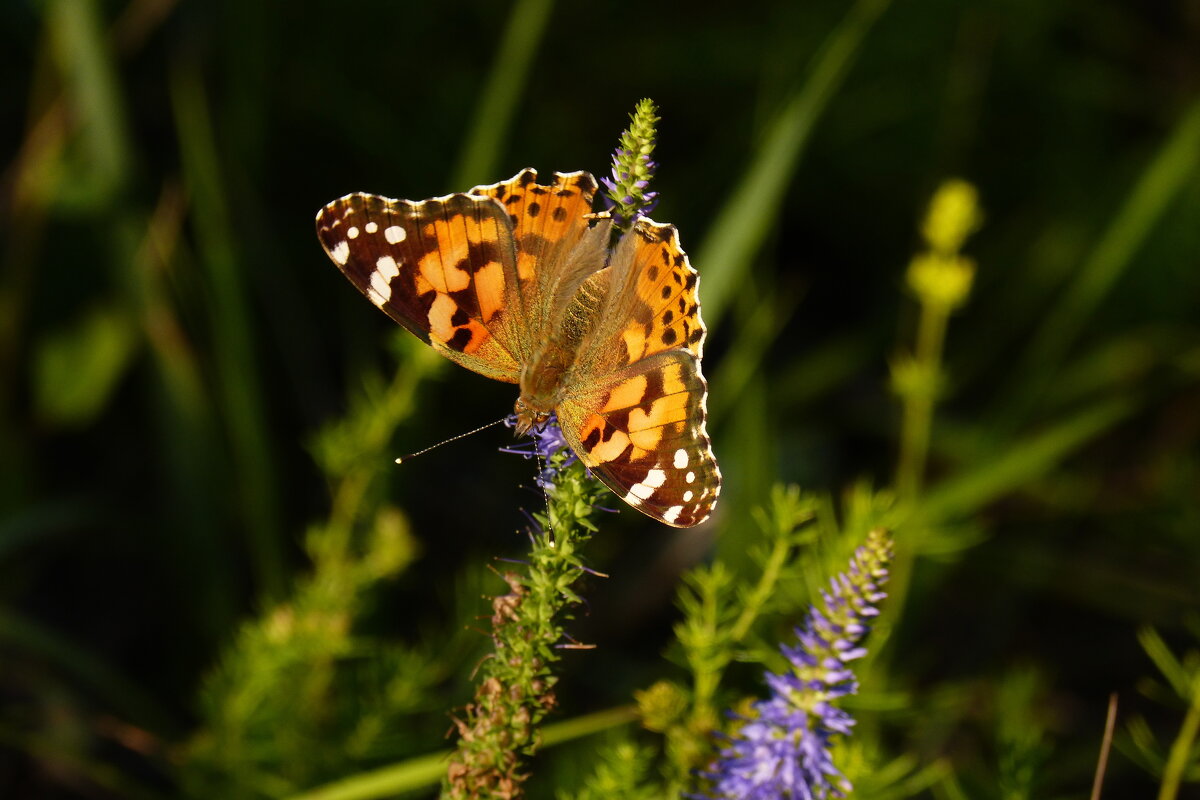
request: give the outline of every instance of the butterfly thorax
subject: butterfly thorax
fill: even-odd
[[[519,383],[521,392],[514,409],[518,419],[516,434],[521,435],[545,423],[562,398],[562,387],[569,383],[568,373],[575,364],[584,340],[595,325],[608,287],[608,270],[601,270],[591,275],[573,296],[559,319],[556,332],[541,345],[522,369]]]
[[[566,384],[566,376],[575,361],[581,339],[580,329],[575,324],[564,324],[557,335],[548,340],[522,369],[520,380],[521,393],[514,407],[518,420],[515,430],[518,435],[523,435],[533,428],[544,424],[561,400],[562,387]]]

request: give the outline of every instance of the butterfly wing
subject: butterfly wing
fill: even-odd
[[[672,526],[688,527],[707,520],[720,493],[721,477],[706,429],[706,385],[699,366],[705,333],[697,299],[698,277],[680,246],[675,228],[640,218],[617,246],[607,273],[608,289],[591,332],[584,339],[557,410],[565,438],[590,470],[634,508]]]
[[[637,510],[675,527],[690,527],[708,519],[720,492],[721,477],[704,424],[706,389],[695,355],[677,348],[641,360],[592,390],[576,393],[560,402],[556,413],[565,438],[587,467],[619,496]]]
[[[490,197],[458,193],[417,203],[356,192],[329,203],[316,216],[317,235],[327,254],[358,289],[389,316],[450,359],[474,371],[499,380],[517,383],[525,354],[521,332],[526,324],[517,297],[516,255],[511,222],[503,207]]]
[[[549,185],[537,184],[537,171],[526,168],[508,181],[472,188],[468,193],[493,198],[510,216],[516,251],[516,286],[521,315],[526,322],[528,338],[535,350],[555,330],[569,302],[585,278],[605,266],[610,226],[608,221],[593,226],[590,221],[593,199],[598,186],[592,175],[584,171],[555,174]]]

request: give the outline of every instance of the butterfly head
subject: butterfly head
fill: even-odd
[[[532,402],[523,395],[515,402],[514,411],[517,418],[513,433],[517,436],[527,435],[531,430],[540,429],[546,425],[549,419],[552,409],[539,407],[538,404]]]

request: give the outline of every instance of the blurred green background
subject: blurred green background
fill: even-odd
[[[673,532],[622,509],[592,543],[593,566],[613,577],[591,586],[577,636],[600,649],[567,659],[563,716],[622,704],[661,674],[678,572],[715,551],[737,561],[755,508],[778,481],[835,493],[859,478],[884,487],[893,480],[901,415],[888,370],[913,339],[918,309],[903,282],[930,196],[954,175],[977,186],[985,220],[965,250],[979,264],[969,303],[949,321],[942,399],[932,433],[926,510],[932,523],[893,642],[896,680],[915,694],[894,746],[926,762],[948,757],[973,796],[997,797],[996,687],[1014,667],[1038,676],[1036,713],[1051,745],[1041,796],[1085,795],[1110,693],[1168,742],[1184,710],[1154,703],[1137,629],[1153,624],[1178,652],[1198,646],[1200,594],[1200,2],[771,0],[743,3],[304,3],[177,0],[5,0],[0,18],[0,797],[276,797],[442,747],[448,710],[463,703],[487,637],[470,630],[500,584],[484,565],[523,553],[522,510],[539,506],[530,464],[497,452],[508,434],[493,430],[395,468],[390,460],[503,414],[515,391],[439,362],[360,297],[319,249],[312,226],[317,208],[351,190],[418,199],[505,179],[524,167],[607,174],[610,153],[637,99],[651,96],[660,107],[656,220],[674,223],[702,278],[712,432],[727,484],[717,521],[701,531]],[[1107,798],[1147,796],[1155,766],[1124,727]],[[570,767],[549,760],[539,797]]]

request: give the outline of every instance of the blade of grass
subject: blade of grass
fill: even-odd
[[[1043,475],[1074,451],[1131,413],[1138,405],[1133,398],[1120,398],[1099,403],[1046,430],[1016,441],[999,456],[984,463],[963,470],[954,477],[930,489],[916,512],[923,520],[935,522],[970,515],[988,503]]]
[[[106,204],[121,189],[130,173],[132,159],[125,128],[123,107],[107,36],[94,0],[55,0],[48,5],[46,18],[56,59],[63,74],[71,104],[79,118],[87,168],[78,170],[74,180],[60,184],[61,199],[74,205],[96,206]]]
[[[1131,398],[1103,402],[1076,414],[1052,428],[1017,441],[1000,455],[981,464],[963,469],[953,477],[927,491],[912,512],[912,518],[903,523],[908,557],[893,560],[889,585],[889,607],[896,620],[902,612],[913,576],[916,553],[920,551],[923,537],[940,523],[969,516],[988,503],[1043,475],[1069,455],[1133,411],[1138,406]]]
[[[292,796],[287,800],[370,800],[436,785],[445,773],[447,760],[451,754],[450,749],[403,761],[402,763],[362,773]],[[594,713],[546,726],[543,730],[543,747],[549,747],[633,722],[637,718],[635,706],[623,706]]]
[[[797,304],[797,296],[786,294],[772,299],[766,298],[749,317],[745,326],[739,327],[739,333],[728,352],[720,363],[720,368],[713,377],[712,384],[716,389],[710,396],[708,403],[709,420],[715,427],[725,414],[737,407],[740,399],[765,359],[771,345],[779,335],[790,318]]]
[[[213,297],[208,304],[219,385],[219,396],[228,430],[250,547],[260,588],[269,598],[282,596],[284,575],[277,491],[272,470],[260,374],[255,353],[253,328],[221,179],[221,169],[204,89],[196,66],[177,63],[170,77],[170,90],[187,188],[193,207],[199,253]]]
[[[1087,320],[1095,311],[1130,264],[1137,251],[1180,190],[1194,179],[1200,162],[1200,101],[1198,97],[1186,111],[1169,137],[1145,170],[1122,206],[1054,308],[1044,315],[1044,321],[1021,358],[1015,374],[1029,377],[1016,384],[1015,396],[1006,396],[999,405],[1005,418],[1016,424],[1029,413],[1058,374],[1062,361],[1079,336]]]
[[[1200,730],[1200,671],[1194,676],[1190,690],[1190,703],[1179,732],[1170,749],[1168,758],[1163,771],[1163,778],[1157,800],[1174,800],[1178,796],[1181,784],[1188,779],[1189,764],[1192,760],[1193,747]]]
[[[719,323],[767,236],[812,130],[830,100],[842,85],[868,32],[889,4],[889,0],[858,0],[835,31],[830,34],[814,58],[806,81],[790,99],[770,125],[756,157],[716,218],[708,235],[697,250],[694,259],[703,276],[702,284],[704,313],[710,329]]]
[[[508,135],[514,113],[554,5],[554,0],[519,0],[514,6],[491,68],[451,185],[462,188],[496,180],[495,172],[501,147]]]

